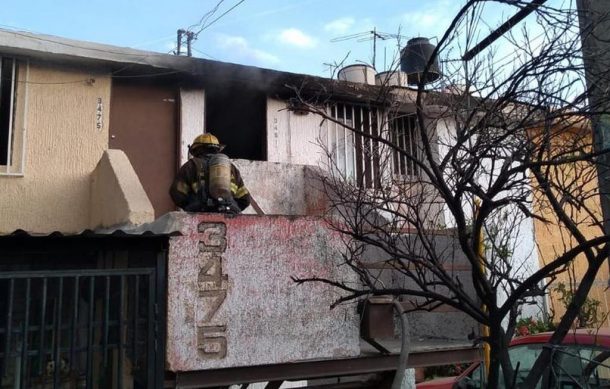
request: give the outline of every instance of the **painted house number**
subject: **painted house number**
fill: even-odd
[[[222,254],[226,249],[226,226],[222,223],[202,223],[197,227],[200,235],[199,250],[201,257],[201,266],[198,273],[198,296],[203,308],[202,317],[197,324],[197,348],[204,359],[222,359],[227,355],[226,323],[220,323],[215,316],[227,296],[228,275],[223,274],[222,263]]]
[[[100,131],[103,127],[103,105],[102,98],[98,96],[97,100],[96,111],[95,118],[96,116],[96,129]]]

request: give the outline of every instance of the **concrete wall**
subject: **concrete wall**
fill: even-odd
[[[154,221],[154,209],[124,151],[114,149],[105,151],[91,177],[91,220],[90,224],[91,228],[105,228],[115,226],[138,225]]]
[[[33,232],[48,232],[56,230],[73,233],[90,227],[90,177],[108,143],[108,113],[111,86],[109,74],[97,74],[87,71],[30,63],[29,70],[24,67],[19,69],[18,89],[26,88],[27,101],[24,107],[18,108],[16,116],[23,120],[26,133],[25,165],[23,177],[0,176],[0,233],[11,232],[18,228]],[[96,117],[97,109],[101,109],[101,123]]]
[[[322,189],[318,178],[318,169],[311,166],[282,163],[242,160],[234,160],[233,162],[240,171],[245,184],[253,197],[265,214],[270,215],[318,215],[328,208],[328,198]],[[249,207],[243,212],[247,214],[256,213],[253,207]]]
[[[474,319],[452,307],[444,304],[431,312],[415,312],[409,313],[409,321],[411,338],[423,337],[428,338],[466,341],[472,331],[478,333],[480,326]],[[432,243],[429,249],[434,250],[436,258],[442,258],[443,268],[453,277],[459,279],[462,285],[462,291],[474,301],[478,301],[472,281],[472,272],[470,264],[459,246],[455,232],[449,230],[431,237]],[[363,263],[374,278],[377,287],[419,290],[420,288],[414,281],[381,261],[387,261],[391,259],[386,252],[377,247],[368,246],[363,255]],[[418,258],[430,258],[420,238],[415,234],[406,234],[396,238],[395,246]],[[402,302],[406,309],[413,309],[412,303],[416,298],[411,297]],[[446,287],[438,285],[436,291],[442,294]],[[396,317],[396,325],[395,334],[400,334],[399,324]],[[439,279],[428,273],[429,282]],[[449,295],[449,291],[444,294]]]
[[[340,237],[330,230],[324,221],[312,218],[239,216],[232,217],[215,214],[195,214],[175,213],[182,235],[170,238],[168,273],[168,320],[167,361],[169,370],[182,371],[290,362],[314,359],[359,356],[359,322],[354,303],[341,305],[332,310],[328,308],[340,295],[337,289],[321,283],[309,283],[297,286],[290,277],[324,277],[357,285],[356,275],[341,266],[339,252],[343,247]]]

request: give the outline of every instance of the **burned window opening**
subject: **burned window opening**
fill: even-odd
[[[266,96],[264,92],[250,90],[241,85],[221,84],[206,87],[206,115],[205,119],[206,131],[211,132],[219,138],[220,142],[226,145],[224,152],[231,158],[237,159],[260,160],[267,160],[266,143]]]

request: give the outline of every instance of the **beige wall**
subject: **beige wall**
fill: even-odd
[[[89,72],[30,63],[28,70],[20,69],[18,86],[27,96],[25,107],[18,108],[17,118],[25,118],[26,148],[24,173],[22,177],[0,176],[0,234],[20,229],[32,232],[48,232],[58,230],[64,232],[75,232],[88,228],[90,220],[89,210],[91,175],[108,144],[108,113],[110,98],[111,80],[109,74],[93,74]],[[101,129],[96,128],[96,111],[100,97],[103,108]]]
[[[154,221],[154,209],[127,156],[122,150],[110,149],[105,152],[91,176],[90,226],[94,229],[101,228],[122,227],[138,225]]]
[[[558,220],[554,213],[549,211],[549,205],[540,199],[542,195],[536,195],[534,199],[534,211],[548,220],[548,224],[535,219],[535,235],[541,267],[547,264],[566,251],[577,245],[565,228],[560,227]],[[580,165],[574,164],[575,168],[565,168],[561,170],[561,181],[566,182],[573,181],[575,186],[579,187],[582,192],[591,195],[585,202],[586,206],[598,219],[602,219],[601,206],[597,195],[598,181],[593,167],[584,164]],[[599,326],[610,327],[610,292],[608,288],[609,273],[608,266],[604,264],[599,271],[588,297],[600,302],[598,312]],[[579,284],[588,267],[585,255],[579,255],[567,271],[559,275],[551,288],[551,292],[562,281],[566,286]],[[599,227],[592,225],[592,221],[586,212],[566,206],[565,208],[577,224],[587,240],[600,235]],[[551,293],[549,301],[550,309],[554,314],[554,320],[558,321],[566,311],[557,293]],[[555,142],[565,141],[569,146],[573,140],[569,131],[564,136],[556,137]],[[584,143],[590,143],[590,139],[585,138]],[[557,179],[554,175],[550,179]],[[590,131],[586,129],[582,131]]]

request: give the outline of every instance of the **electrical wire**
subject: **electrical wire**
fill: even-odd
[[[192,25],[187,28],[187,31],[192,31],[192,29],[196,27],[205,25],[205,24],[210,17],[217,11],[220,6],[224,1],[225,0],[219,0],[219,1],[211,10],[207,12],[203,15],[198,23]]]
[[[240,0],[234,5],[215,19],[209,23],[201,27],[201,29],[194,35],[195,39],[196,39],[201,32],[208,28],[215,23],[234,9],[243,3],[246,0]]]
[[[214,60],[219,61],[219,59],[207,53],[193,47],[192,46],[192,50],[197,52],[209,58]]]

